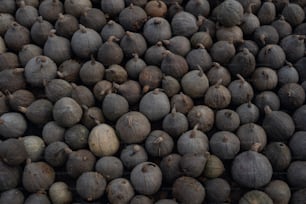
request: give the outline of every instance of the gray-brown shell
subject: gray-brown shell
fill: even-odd
[[[122,26],[118,23],[112,20],[109,20],[103,27],[101,31],[101,35],[103,40],[106,41],[109,37],[113,35],[114,36],[119,39],[120,39],[124,36],[125,32],[125,31]],[[122,0],[118,0],[120,1]]]
[[[190,13],[185,11],[181,11],[174,15],[171,21],[171,26],[173,33],[173,35],[181,35],[187,37],[191,36],[194,33],[198,30],[198,27],[197,22],[195,16]]]
[[[251,202],[254,202],[262,204],[273,204],[273,200],[264,192],[259,190],[252,190],[250,191],[249,191],[242,196],[239,201],[239,204],[247,204]]]
[[[129,105],[127,100],[122,96],[118,94],[113,93],[109,93],[111,94],[106,95],[102,103],[102,108],[103,114],[105,117],[107,119],[111,121],[115,121],[123,115],[129,111]]]
[[[46,1],[41,2],[39,6],[39,12],[42,17],[48,21],[53,22],[57,20],[58,18],[58,14],[63,13],[64,11],[64,6],[62,2],[58,0],[44,0]]]
[[[221,109],[217,111],[215,115],[215,125],[218,129],[226,131],[234,131],[239,127],[240,123],[240,119],[238,114],[234,111],[230,109]]]
[[[148,48],[146,52],[145,61],[136,54],[137,53],[133,54],[133,58],[129,59],[126,63],[125,66],[126,72],[127,70],[128,76],[132,79],[138,79],[140,71],[145,68],[147,64],[146,65],[147,58],[146,60],[147,55],[148,51],[150,48]],[[160,57],[160,62],[162,59],[160,55]],[[153,63],[152,63],[153,66],[155,64]],[[151,64],[151,63],[147,63],[150,64]],[[150,60],[148,61],[150,62]]]
[[[167,13],[167,6],[165,2],[157,0],[147,2],[149,1],[146,0],[134,0],[130,1],[135,3],[133,4],[141,5],[143,6],[148,16],[157,17],[165,17],[165,16]],[[125,1],[129,1],[131,0],[127,0]]]
[[[182,77],[187,72],[189,68],[187,62],[185,58],[179,55],[175,54],[170,51],[166,51],[164,55],[165,55],[161,63],[161,69],[163,72],[164,73],[178,79]]]
[[[142,27],[144,23],[147,19],[147,15],[144,9],[136,5],[130,4],[130,5],[124,8],[119,14],[118,18],[119,22],[123,27],[125,30],[135,32],[139,31]]]
[[[173,96],[178,93],[179,93],[180,89],[181,91],[181,86],[178,80],[171,76],[163,76],[161,83],[161,86],[164,91],[169,98]]]
[[[239,184],[246,187],[252,188],[256,188],[261,187],[269,183],[271,179],[273,170],[271,165],[268,159],[263,155],[255,151],[250,150],[248,151],[243,152],[236,156],[232,164],[231,171],[232,176],[234,180],[235,181]],[[248,170],[248,169],[252,169],[253,170]]]
[[[279,16],[281,17],[277,20],[275,20],[270,24],[278,31],[279,37],[280,39],[284,38],[286,36],[291,34],[292,32],[292,28],[290,24],[285,20],[284,16]],[[297,29],[293,30],[298,34]]]
[[[257,56],[257,64],[258,66],[269,67],[273,69],[279,69],[284,65],[286,57],[285,53],[282,48],[278,45],[274,44],[268,44],[260,50]]]
[[[125,70],[123,66],[116,64],[112,64],[112,65],[108,67],[105,71],[105,79],[108,81],[116,83],[121,84],[128,80],[128,74],[126,70]]]
[[[305,140],[305,131],[296,131],[292,137],[289,142],[289,146],[294,158],[300,160],[305,160],[306,157],[306,153],[304,148],[303,148],[306,141]]]
[[[16,188],[14,188],[9,190],[3,191],[2,191],[0,199],[0,203],[3,204],[9,202],[7,203],[23,204],[24,202],[24,196],[22,192]]]
[[[41,16],[39,16],[36,21],[32,26],[30,32],[31,37],[34,43],[42,47],[46,41],[48,37],[50,30],[53,29],[53,25],[48,21],[43,19],[43,17]]]
[[[245,35],[251,35],[256,29],[256,28],[260,27],[260,22],[258,18],[254,13],[253,15],[252,9],[254,6],[254,4],[249,4],[247,9],[242,18],[242,22],[240,26],[240,27]]]
[[[297,83],[288,83],[284,85],[280,87],[280,88],[278,91],[278,95],[280,99],[281,106],[286,108],[290,110],[293,109],[293,110],[298,108],[304,104],[305,98],[305,92],[302,86]]]
[[[300,161],[299,160],[291,162],[287,170],[287,176],[288,182],[290,186],[300,188],[304,188],[306,187],[305,183],[306,177],[305,172],[302,170],[304,169],[306,165],[306,161]]]
[[[55,30],[51,30],[47,40],[44,45],[43,51],[45,56],[47,56],[53,60],[58,65],[71,58],[71,54],[70,41],[66,38],[59,36],[58,36],[54,33],[56,32]]]
[[[213,179],[210,179],[204,182],[204,188],[205,186],[207,200],[211,201],[212,202],[224,202],[228,199],[229,195],[230,197],[231,187],[227,180],[226,180],[222,178],[217,178]]]
[[[290,165],[292,158],[291,152],[289,148],[285,143],[281,142],[270,142],[266,147],[263,152],[269,160],[272,166],[274,171],[284,171]]]
[[[18,167],[10,166],[5,163],[2,161],[0,161],[0,169],[2,173],[0,176],[0,190],[3,191],[12,189],[18,186],[18,183],[19,185],[21,175],[20,174],[20,170]]]
[[[266,114],[263,121],[262,125],[266,132],[268,137],[270,140],[279,141],[284,141],[291,137],[293,134],[295,129],[295,125],[293,120],[291,116],[285,112],[283,111],[273,111],[267,106],[265,107],[265,112]]]
[[[244,10],[242,6],[239,2],[232,0],[227,0],[223,2],[214,9],[213,14],[215,11],[216,15],[216,20],[221,24],[227,27],[231,27],[232,26],[241,24],[241,22],[243,15]]]
[[[158,165],[154,163],[150,162],[143,162],[134,167],[131,172],[130,176],[130,180],[135,190],[140,193],[146,195],[151,195],[157,192],[161,186],[162,182],[162,173]]]
[[[141,34],[136,32],[126,31],[124,36],[121,38],[120,45],[121,49],[122,47],[123,52],[126,57],[131,58],[135,53],[139,56],[142,56],[145,52],[147,49],[147,44],[145,38]]]
[[[209,149],[209,144],[208,140],[207,135],[200,130],[197,129],[197,127],[196,125],[193,129],[183,133],[178,139],[177,142],[177,148],[178,152],[182,155],[189,153],[202,154],[206,153]]]
[[[25,69],[21,68],[15,68],[13,69],[6,69],[0,72],[0,91],[5,92],[7,91],[12,92],[16,91],[20,89],[25,89],[26,87],[26,80],[24,75]]]
[[[145,140],[145,139],[149,134],[151,131],[151,125],[149,121],[145,115],[140,112],[134,111],[130,111],[122,116],[117,120],[116,127],[116,131],[118,132],[118,136],[122,141],[122,142],[130,144],[131,143],[139,143]]]
[[[198,44],[196,49],[194,49],[190,50],[186,56],[186,60],[190,69],[199,69],[199,66],[205,72],[210,69],[211,65],[212,65],[212,61],[211,57],[208,52],[202,44]]]
[[[272,1],[268,1],[263,3],[257,13],[259,21],[260,21],[261,25],[267,24],[271,24],[274,19],[275,19],[276,15],[276,8],[273,2]]]
[[[81,67],[81,64],[77,61],[73,59],[70,59],[65,61],[60,65],[59,65],[57,73],[58,77],[65,80],[69,82],[74,82],[78,80],[79,78],[79,71]]]
[[[183,113],[179,112],[176,111],[176,105],[173,106],[171,113],[165,116],[162,122],[162,127],[164,131],[165,131],[174,138],[178,138],[181,134],[188,130],[188,122],[187,118]]]
[[[236,108],[236,112],[238,113],[240,120],[240,124],[244,124],[248,123],[255,122],[259,119],[259,115],[260,113],[258,107],[254,104],[249,101],[249,102],[242,104]]]
[[[297,70],[292,64],[288,62],[288,63],[277,71],[278,83],[279,85],[283,85],[287,83],[297,83],[299,80],[299,75]]]
[[[257,67],[253,73],[251,77],[251,82],[256,89],[260,91],[271,90],[272,90],[276,87],[278,83],[278,79],[276,71],[270,68],[266,67]]]
[[[4,38],[7,48],[8,48],[14,51],[19,51],[22,47],[23,45],[28,44],[29,44],[31,40],[30,37],[30,31],[25,27],[21,25],[16,22],[13,22],[5,33]]]
[[[185,176],[195,177],[193,178],[195,178],[200,176],[204,170],[206,162],[206,158],[205,155],[202,154],[188,153],[183,155],[182,156],[180,160],[180,166],[181,170]]]
[[[198,123],[198,129],[204,132],[207,132],[212,129],[215,122],[215,117],[214,113],[212,109],[205,105],[196,105],[189,111],[187,117],[191,128],[192,127],[196,127]]]
[[[236,133],[240,141],[241,149],[244,150],[251,150],[253,145],[256,143],[260,143],[261,144],[257,151],[260,152],[264,149],[267,143],[267,136],[265,131],[262,127],[257,124],[253,123],[247,123],[245,124],[240,126],[237,131]]]
[[[269,25],[263,25],[259,27],[254,31],[253,37],[255,42],[261,47],[262,47],[269,44],[277,44],[279,40],[279,36],[277,31],[273,26]]]
[[[193,70],[188,72],[182,77],[181,82],[182,89],[185,94],[192,98],[199,98],[204,97],[206,91],[208,90],[209,86],[209,82],[206,75],[203,71],[201,67],[198,67],[198,70]]]
[[[113,156],[105,156],[96,161],[95,170],[101,174],[102,174],[104,178],[108,181],[113,180],[113,179],[122,177],[124,168],[123,165],[122,161],[117,157]]]
[[[58,35],[65,37],[70,39],[73,35],[78,29],[79,26],[78,21],[76,17],[69,14],[64,14],[60,13],[58,18],[56,22],[55,23],[55,28]]]
[[[80,17],[83,12],[84,12],[86,8],[92,8],[92,4],[90,0],[72,1],[74,0],[65,0],[64,5],[65,12],[74,16],[78,18],[79,17]]]
[[[28,45],[24,45],[18,53],[18,58],[22,67],[26,66],[27,62],[34,57],[41,55],[42,55],[43,51],[43,49],[38,46],[34,44],[26,44]]]
[[[189,52],[191,48],[191,44],[188,38],[184,36],[178,35],[173,37],[168,40],[163,40],[163,43],[166,48],[173,53],[176,54],[183,56],[184,56]]]
[[[84,63],[80,69],[79,74],[81,80],[84,84],[88,86],[93,85],[102,80],[104,76],[105,72],[105,68],[103,64],[97,61],[92,57],[92,59],[91,60]]]
[[[227,27],[221,26],[217,26],[216,35],[217,42],[218,41],[230,41],[236,44],[242,41],[243,41],[243,33],[242,29],[238,26]]]
[[[218,131],[212,135],[209,141],[210,148],[210,152],[218,157],[223,160],[230,159],[234,159],[240,150],[240,141],[238,137],[235,134],[228,131]]]
[[[162,42],[159,41],[154,45],[150,47],[146,50],[144,58],[145,62],[146,63],[150,65],[155,65],[157,66],[161,64],[163,58],[163,54],[166,50],[167,49],[163,46]]]
[[[305,18],[305,14],[302,7],[299,5],[295,3],[288,3],[284,8],[282,11],[282,14],[286,20],[287,21],[294,27],[294,26],[298,25],[303,22],[304,18]]]
[[[64,138],[65,128],[64,128],[60,126],[54,121],[50,121],[43,126],[42,131],[42,138],[47,145],[56,141],[60,141],[64,140]]]
[[[75,179],[79,177],[82,173],[91,171],[94,169],[96,161],[96,157],[94,156],[92,152],[87,149],[82,149],[74,151],[72,151],[68,149],[69,150],[66,150],[69,155],[67,160],[65,164],[66,168],[67,175]]]
[[[162,130],[153,130],[146,139],[145,144],[146,150],[150,156],[157,157],[161,157],[165,156],[169,154],[173,151],[174,143],[174,142],[171,136],[166,132]]]
[[[80,23],[86,27],[96,30],[98,32],[100,32],[103,27],[106,23],[106,19],[104,13],[99,9],[95,8],[91,8],[87,7],[80,17]]]
[[[8,98],[5,94],[0,91],[0,115],[5,114],[3,113],[9,112],[10,108],[9,104],[7,103],[9,103],[9,99]]]
[[[182,203],[188,203],[191,199],[194,204],[200,204],[204,201],[205,197],[205,189],[203,185],[197,180],[191,177],[186,176],[182,176],[175,180],[175,181],[172,188],[172,193],[174,198],[178,201]]]
[[[84,125],[80,124],[77,124],[67,129],[66,130],[64,134],[64,140],[67,145],[73,150],[77,150],[79,149],[86,148],[88,144],[88,139],[89,131]]]
[[[272,91],[264,91],[262,92],[257,94],[255,98],[254,104],[257,106],[261,113],[264,113],[264,107],[268,105],[271,109],[272,110],[279,110],[280,106],[280,100],[277,94]]]
[[[25,3],[26,2],[22,1],[19,3],[19,7],[16,11],[15,16],[17,22],[24,26],[28,28],[30,28],[36,20],[36,19],[38,16],[38,10],[34,7]]]
[[[0,71],[2,71],[6,69],[13,69],[19,67],[20,67],[19,59],[17,55],[15,53],[11,52],[3,52],[5,53],[0,53]]]
[[[182,175],[182,172],[180,168],[180,163],[181,157],[179,154],[173,153],[167,156],[163,157],[159,165],[161,169],[163,176],[163,180],[168,184],[172,184],[178,177]]]
[[[54,203],[67,203],[72,202],[72,198],[73,198],[72,192],[69,188],[68,184],[65,182],[61,181],[57,181],[51,185],[49,190],[49,194],[50,200]]]
[[[180,112],[184,114],[188,113],[193,107],[194,106],[194,102],[193,102],[192,98],[187,95],[183,94],[185,93],[180,92],[180,93],[175,95],[171,97],[171,101],[170,101],[172,109],[175,105],[176,111]]]
[[[130,204],[153,204],[153,200],[147,196],[143,195],[136,195],[131,199]]]
[[[142,92],[139,82],[132,80],[127,80],[127,81],[119,85],[120,84],[114,84],[114,88],[118,91],[118,93],[126,99],[129,104],[130,105],[134,105],[138,103],[142,95],[141,90]]]
[[[291,191],[288,184],[282,180],[274,179],[276,180],[273,180],[266,186],[264,190],[267,195],[272,199],[274,203],[278,203],[282,204],[289,203],[291,196]]]
[[[69,84],[66,80],[60,79],[53,79],[50,81],[45,83],[45,90],[46,96],[51,102],[55,102],[61,98],[67,96],[67,97],[71,96],[72,87],[70,83]]]
[[[79,122],[81,119],[83,112],[83,111],[79,104],[73,99],[69,97],[63,97],[54,104],[53,111],[53,117],[56,122],[61,126],[66,127],[70,127]]]
[[[247,48],[243,48],[242,51],[238,52],[231,60],[230,64],[228,66],[229,70],[233,76],[239,74],[244,77],[248,77],[249,76],[254,72],[256,65],[256,60],[254,56]]]
[[[106,187],[107,184],[105,179],[100,173],[92,171],[88,171],[90,172],[85,172],[80,175],[76,181],[76,190],[79,195],[84,199],[88,201],[92,201],[97,199],[101,197],[104,194]]]
[[[109,66],[113,64],[119,64],[122,62],[124,55],[122,50],[118,44],[115,42],[120,40],[114,36],[110,36],[105,43],[101,45],[98,51],[97,56],[97,60],[101,62],[104,66]]]
[[[82,106],[84,105],[88,107],[93,107],[95,105],[95,101],[94,96],[92,92],[88,87],[81,85],[78,86],[74,84],[72,84],[71,97]]]
[[[253,98],[254,96],[254,92],[252,86],[246,81],[244,79],[241,75],[238,74],[237,76],[239,79],[233,81],[229,84],[228,88],[231,93],[231,103],[235,105],[240,105],[247,102]]]
[[[55,180],[55,170],[49,165],[45,162],[41,161],[37,162],[28,163],[25,167],[22,176],[22,182],[23,186],[28,192],[32,192],[33,193],[42,190],[48,190],[49,188]]]
[[[41,98],[43,99],[38,99],[36,100],[27,107],[26,108],[21,106],[19,107],[19,111],[25,114],[27,119],[33,123],[33,124],[38,125],[38,126],[43,125],[52,120],[52,113],[53,105],[51,101]]]
[[[17,166],[22,164],[27,158],[28,157],[26,149],[22,140],[20,139],[13,138],[9,138],[0,143],[0,156],[3,161],[7,164],[11,166]]]
[[[59,167],[64,165],[67,159],[68,155],[65,151],[65,148],[68,148],[68,145],[65,143],[61,141],[57,141],[50,144],[45,148],[44,155],[44,160],[53,167]]]
[[[125,3],[124,0],[103,0],[105,1],[101,1],[101,8],[104,13],[109,15],[111,16],[115,16],[121,12],[125,7]]]
[[[98,51],[98,49],[102,43],[102,39],[98,33],[94,30],[89,28],[83,27],[85,26],[80,25],[80,29],[74,33],[71,39],[71,48],[75,55],[81,58],[89,58],[90,56]]]
[[[231,81],[231,75],[228,69],[222,66],[218,63],[217,62],[213,62],[211,67],[206,74],[209,81],[209,84],[215,84],[221,79],[222,79],[221,83],[222,85],[227,87]]]
[[[133,197],[135,193],[130,181],[124,178],[118,178],[113,180],[109,183],[108,184],[106,189],[107,195],[108,200],[112,203],[128,203]]]
[[[145,149],[142,145],[135,144],[131,144],[129,145],[128,145],[124,148],[122,150],[120,154],[120,159],[122,162],[125,168],[129,169],[129,170],[133,169],[136,165],[140,164],[140,163],[148,161],[148,155]]]
[[[172,34],[171,27],[168,21],[165,19],[161,17],[154,17],[150,19],[144,24],[143,30],[143,34],[149,44],[153,45],[160,41],[170,39]]]
[[[49,81],[55,78],[56,78],[57,73],[57,65],[49,57],[41,55],[40,55],[31,59],[26,65],[24,71],[24,75],[27,82],[33,86],[39,87],[43,87],[44,81]]]
[[[222,65],[227,65],[234,56],[236,52],[236,50],[234,45],[232,42],[224,41],[217,41],[217,42],[213,44],[210,50],[210,54],[213,61],[216,62],[220,63]]]
[[[161,119],[165,116],[170,112],[170,102],[166,94],[157,89],[154,90],[149,92],[142,97],[140,101],[139,107],[139,111],[145,115],[150,121],[156,121]]]
[[[2,26],[1,25],[0,31],[0,35],[3,36],[7,30],[8,30],[10,25],[14,22],[15,19],[11,14],[7,13],[1,13],[0,18],[0,22]]]
[[[7,112],[9,113],[5,113],[0,116],[0,135],[4,137],[5,138],[16,138],[22,136],[25,132],[27,128],[27,122],[22,114],[17,112]]]
[[[221,80],[212,86],[209,87],[205,94],[204,99],[204,104],[212,108],[216,109],[220,109],[225,108],[230,104],[231,100],[231,94],[229,90],[224,86],[220,83],[222,83],[222,78]]]

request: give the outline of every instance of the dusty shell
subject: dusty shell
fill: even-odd
[[[109,156],[114,154],[118,151],[119,147],[119,141],[116,134],[114,129],[110,126],[106,124],[100,124],[92,129],[89,135],[88,140],[89,147],[92,152],[97,156],[101,157],[102,156]]]

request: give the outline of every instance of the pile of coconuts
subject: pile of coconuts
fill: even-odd
[[[82,0],[0,0],[0,203],[29,204],[103,203],[118,204],[213,204],[217,203],[262,204],[306,204],[306,106],[305,102],[306,76],[305,38],[306,34],[306,0]]]

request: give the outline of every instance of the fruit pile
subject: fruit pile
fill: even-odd
[[[305,18],[306,0],[79,0],[0,0],[0,203],[29,204],[101,203],[122,204],[183,204],[220,203],[297,204],[306,203],[306,106],[305,102],[306,80],[306,67],[305,46],[306,24]]]

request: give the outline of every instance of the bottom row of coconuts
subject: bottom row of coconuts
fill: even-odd
[[[306,161],[298,160],[306,157],[302,141],[306,136],[304,131],[294,132],[294,120],[284,111],[274,111],[268,106],[264,107],[265,115],[261,126],[250,121],[259,116],[252,112],[255,106],[250,102],[240,105],[236,112],[230,109],[221,109],[214,112],[206,105],[194,105],[185,116],[182,112],[178,112],[175,103],[170,113],[170,102],[166,94],[158,88],[145,94],[140,101],[140,111],[132,110],[120,114],[113,125],[104,122],[90,115],[86,116],[87,106],[83,109],[72,97],[63,97],[56,101],[54,105],[46,106],[50,102],[46,99],[37,99],[27,108],[19,108],[20,112],[7,112],[0,115],[0,134],[5,138],[0,144],[0,188],[1,192],[0,203],[51,203],[96,202],[125,203],[200,203],[222,203],[233,202],[238,193],[239,203],[288,203],[291,198],[291,203],[301,203],[305,201]],[[55,120],[47,122],[41,129],[42,136],[29,135],[21,137],[18,135],[27,133],[30,123],[25,119],[42,120],[49,111]],[[267,134],[277,140],[290,138],[288,146],[282,142],[267,142]],[[306,106],[302,106],[295,113],[293,119],[303,114]],[[104,99],[103,106],[108,97],[123,97],[115,93],[110,93]],[[220,129],[205,133],[212,128],[213,123]],[[159,118],[164,109],[168,109],[164,117]],[[194,123],[194,127],[190,130],[188,123]],[[292,187],[297,188],[292,196]],[[30,113],[31,106],[37,106]],[[121,100],[113,100],[114,105]],[[80,119],[88,122],[79,123]],[[152,104],[157,109],[151,109]],[[283,181],[284,176],[288,183]],[[183,96],[181,92],[177,97]],[[31,130],[36,131],[34,126]]]

